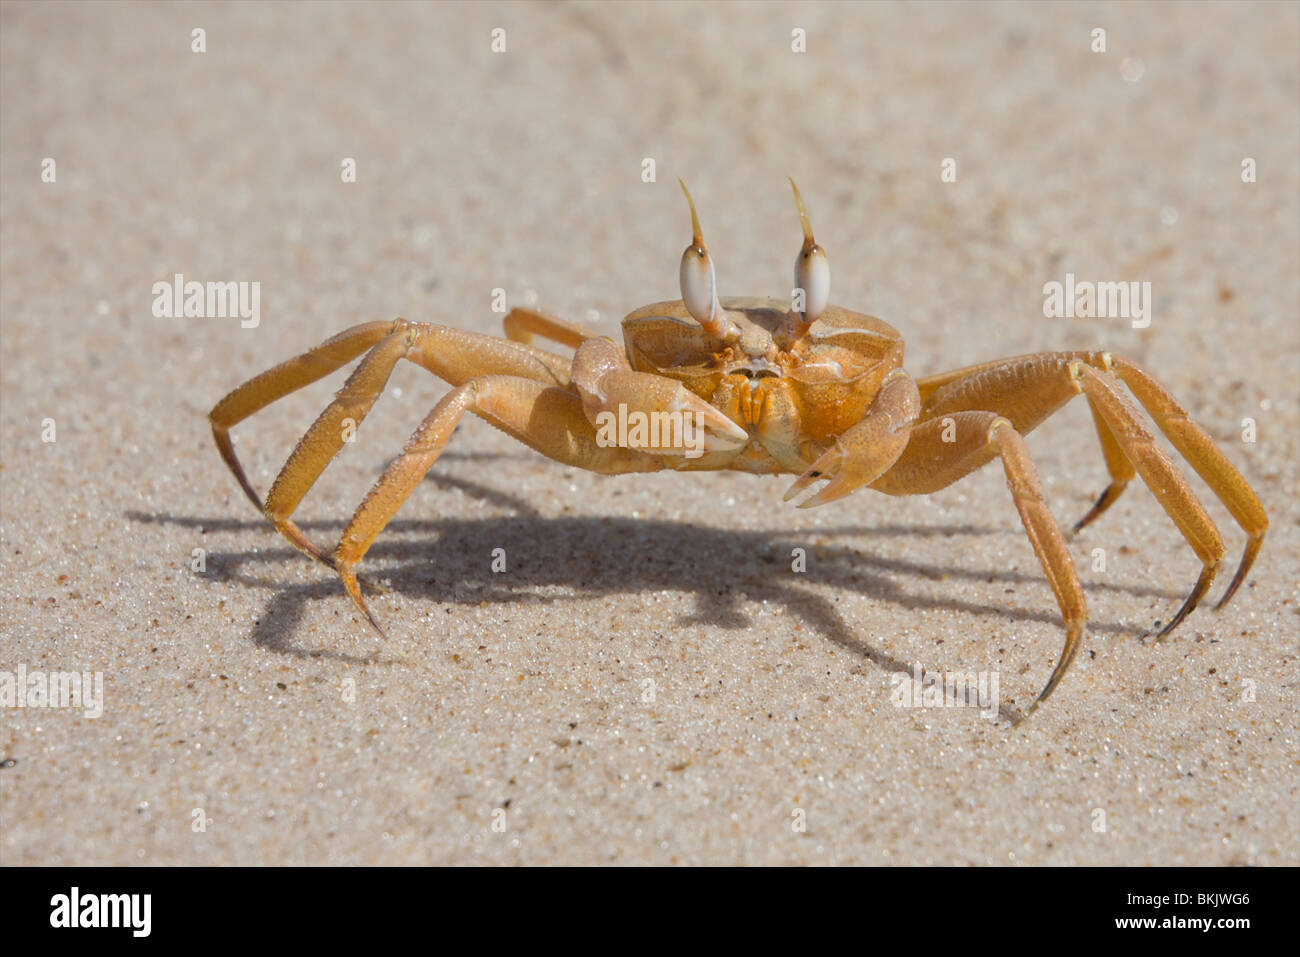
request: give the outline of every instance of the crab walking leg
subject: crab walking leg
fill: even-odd
[[[1194,423],[1165,387],[1129,360],[1103,352],[1099,358],[1111,372],[1126,384],[1166,437],[1213,491],[1250,538],[1232,581],[1216,607],[1221,608],[1230,600],[1244,580],[1259,553],[1269,524],[1266,511],[1251,487],[1204,430]]]
[[[1122,381],[1177,451],[1202,478],[1248,536],[1247,544],[1231,583],[1215,607],[1222,608],[1236,592],[1256,560],[1269,524],[1267,514],[1253,490],[1208,434],[1190,418],[1165,387],[1131,361],[1107,352],[1077,352],[1037,354],[990,362],[918,380],[927,416],[944,414],[946,408],[994,408],[1008,416],[1022,433],[1026,433],[1079,391],[1062,388],[1068,376],[1061,373],[1077,360],[1101,372],[1104,382]],[[1112,481],[1092,509],[1073,527],[1076,532],[1096,519],[1117,500],[1135,472],[1099,410],[1095,391],[1086,390]],[[1124,403],[1129,414],[1136,415],[1130,402]],[[1198,500],[1193,508],[1204,512]],[[1179,476],[1179,486],[1187,489]]]
[[[493,375],[471,379],[445,395],[436,405],[362,502],[343,534],[336,551],[335,566],[349,594],[377,630],[383,631],[363,600],[354,570],[373,542],[437,460],[465,412],[471,411],[542,454],[564,464],[606,474],[655,471],[663,467],[662,459],[623,448],[600,446],[593,426],[586,420],[579,397],[571,391],[519,377]]]
[[[1088,402],[1110,478],[1110,482],[1090,509],[1072,528],[1071,535],[1076,534],[1103,514],[1119,497],[1136,474],[1136,470],[1123,451],[1093,398],[1089,396]]]
[[[575,349],[585,341],[597,337],[596,333],[591,332],[576,324],[540,310],[516,307],[509,312],[503,321],[504,331],[509,339],[525,344],[531,344],[533,333],[550,340]]]
[[[1202,562],[1202,570],[1188,598],[1158,636],[1162,639],[1195,608],[1215,578],[1224,550],[1221,537],[1205,509],[1164,452],[1156,445],[1132,402],[1124,394],[1117,379],[1088,365],[1089,357],[1101,361],[1101,353],[1043,353],[972,368],[963,377],[952,379],[933,391],[923,413],[926,420],[943,419],[962,409],[987,409],[1005,416],[1024,435],[1080,392],[1086,396],[1096,417],[1104,426],[1103,443],[1112,438],[1126,460],[1141,477]],[[1123,487],[1126,469],[1112,467],[1112,503]]]
[[[1066,540],[1044,500],[1037,474],[1022,436],[1008,419],[992,412],[970,411],[952,413],[952,432],[942,420],[930,420],[913,427],[907,447],[893,467],[870,486],[891,495],[926,493],[948,486],[994,457],[1001,457],[1008,486],[1033,549],[1042,566],[1062,614],[1067,636],[1059,661],[1042,691],[1026,713],[1027,717],[1054,691],[1072,662],[1081,643],[1087,619],[1086,602]]]
[[[1154,442],[1139,413],[1119,384],[1126,383],[1171,443],[1204,480],[1249,536],[1246,550],[1220,607],[1231,597],[1255,560],[1268,524],[1263,507],[1246,482],[1204,431],[1194,424],[1161,385],[1130,362],[1103,352],[1070,352],[1027,356],[972,368],[963,378],[949,379],[933,390],[923,415],[937,418],[953,408],[991,408],[1009,417],[1021,432],[1029,431],[1079,391],[1087,397],[1096,420],[1113,481],[1085,520],[1085,524],[1115,501],[1133,473],[1139,474],[1204,564],[1201,573],[1185,603],[1157,636],[1163,639],[1198,605],[1216,577],[1224,552],[1222,539],[1207,511],[1165,453]],[[1118,454],[1129,461],[1127,467],[1118,460]]]
[[[992,361],[923,378],[917,383],[928,414],[941,415],[950,408],[995,408],[1012,417],[1019,430],[1025,434],[1075,396],[1076,390],[1064,387],[1064,381],[1058,373],[1070,359],[1081,358],[1095,365],[1102,361],[1107,353],[1043,353]],[[1111,481],[1088,512],[1072,527],[1071,534],[1076,534],[1097,519],[1116,502],[1136,473],[1121,449],[1093,400],[1089,398],[1089,405]],[[1044,371],[1055,387],[1044,390],[1040,384]],[[1029,411],[1013,409],[1013,404],[1028,400]],[[938,400],[934,398],[942,389],[944,393]]]
[[[362,422],[385,387],[395,365],[402,357],[414,361],[455,386],[474,376],[493,373],[520,375],[548,384],[567,381],[567,361],[558,356],[549,356],[564,367],[554,366],[544,359],[542,350],[480,334],[437,325],[412,323],[402,319],[382,324],[388,332],[374,344],[329,405],[300,440],[273,483],[262,510],[286,539],[306,554],[333,568],[334,562],[328,552],[309,540],[290,516],[345,442],[345,423],[353,430]],[[269,378],[277,369],[236,390],[213,411],[213,422],[218,421],[217,412],[234,398],[235,411],[251,415],[253,399],[263,399],[262,406],[292,390]],[[283,390],[267,398],[257,391],[243,397],[244,390],[264,380],[269,390]],[[327,373],[312,366],[313,379],[302,375],[297,388]],[[347,343],[356,355],[361,335]],[[348,358],[339,358],[333,368],[343,365]],[[256,495],[247,486],[245,490],[255,502]],[[366,328],[368,333],[384,331]],[[344,355],[341,347],[334,356]]]
[[[472,378],[489,375],[510,375],[531,379],[546,385],[566,386],[569,382],[571,361],[567,358],[524,343],[501,339],[493,336],[432,324],[422,324],[414,327],[416,332],[405,357],[452,385],[459,386]]]
[[[355,326],[303,354],[282,363],[246,382],[221,399],[209,414],[213,435],[221,456],[254,506],[261,512],[264,506],[248,479],[235,453],[229,434],[230,428],[273,402],[318,380],[342,367],[375,345],[397,327],[395,321],[376,321]]]
[[[470,369],[464,376],[474,375],[481,365],[466,360],[477,350],[479,358],[497,362],[499,371],[513,372],[563,384],[568,382],[569,361],[563,357],[521,344],[504,343],[492,337],[439,326],[417,326],[400,319],[363,323],[344,331],[305,353],[282,363],[242,384],[219,401],[209,414],[214,439],[222,457],[248,498],[260,512],[264,509],[263,503],[247,478],[234,450],[228,431],[238,423],[276,401],[336,371],[400,329],[413,327],[422,329],[421,347],[442,348],[449,354],[437,366],[451,371],[458,366]],[[426,365],[439,374],[432,361]]]
[[[1222,562],[1225,549],[1222,539],[1211,517],[1167,456],[1155,443],[1150,433],[1143,425],[1137,410],[1112,377],[1104,375],[1080,360],[1072,360],[1067,368],[1069,376],[1093,402],[1124,453],[1166,512],[1178,527],[1203,564],[1202,572],[1184,604],[1157,637],[1162,640],[1195,608],[1210,587]]]
[[[814,507],[836,500],[875,480],[896,461],[908,444],[910,427],[920,412],[920,400],[916,383],[901,370],[896,370],[887,377],[864,418],[837,438],[830,449],[820,456],[790,487],[784,496],[784,502],[793,499],[817,480],[830,480],[819,492],[799,503],[800,508]]]
[[[741,448],[749,442],[749,434],[720,411],[676,381],[666,377],[633,371],[623,350],[606,336],[588,339],[580,346],[573,360],[572,379],[589,422],[600,427],[603,415],[613,422],[632,423],[654,423],[654,428],[645,427],[645,442],[636,441],[631,447],[643,452],[690,458]],[[635,433],[630,427],[627,431],[630,440],[635,440]]]
[[[916,379],[918,388],[923,404],[929,406],[934,395],[944,387],[959,380],[966,379],[986,371],[1034,357],[1034,355],[994,360]]]
[[[273,483],[266,500],[265,513],[282,535],[301,551],[331,567],[335,565],[329,553],[308,539],[290,516],[346,441],[345,422],[354,430],[362,422],[383,390],[397,362],[409,348],[410,330],[399,328],[371,349],[330,403],[296,445]]]

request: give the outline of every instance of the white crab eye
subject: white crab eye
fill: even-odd
[[[681,299],[686,305],[686,310],[702,325],[711,325],[718,312],[718,286],[714,277],[714,263],[705,247],[690,244],[681,255]]]
[[[689,313],[708,331],[717,335],[722,322],[721,310],[716,293],[716,278],[712,260],[704,244],[694,204],[684,184],[679,180],[691,210],[693,234],[692,242],[683,252],[680,268],[680,283],[683,301]]]
[[[715,274],[711,258],[703,246],[692,244],[683,253],[680,269],[680,283],[683,300],[689,313],[702,324],[709,325],[713,320],[717,310]]]
[[[810,323],[819,317],[825,310],[828,304],[830,282],[828,261],[824,250],[815,244],[810,248],[801,249],[795,264],[794,279],[796,290],[803,291],[804,321]]]
[[[805,323],[811,323],[823,313],[828,306],[830,281],[829,264],[824,250],[815,241],[807,213],[797,187],[791,178],[804,236],[804,241],[795,262],[794,275],[796,306],[800,305],[797,299],[802,292],[802,315]]]

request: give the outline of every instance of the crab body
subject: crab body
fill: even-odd
[[[713,452],[699,458],[669,461],[670,467],[689,470],[730,469],[758,473],[803,473],[837,436],[862,418],[887,375],[901,367],[904,343],[896,330],[880,320],[831,306],[809,335],[797,336],[800,317],[785,303],[773,299],[727,298],[721,304],[743,330],[737,343],[709,336],[690,316],[682,300],[652,304],[634,311],[623,322],[627,359],[635,371],[676,380],[745,431],[750,439],[742,446]]]
[[[826,504],[865,487],[891,495],[927,494],[946,487],[994,459],[1001,460],[1011,497],[1060,608],[1066,635],[1061,656],[1030,712],[1059,685],[1083,639],[1087,607],[1065,536],[1047,506],[1023,436],[1073,398],[1082,394],[1091,409],[1110,483],[1073,532],[1102,516],[1135,477],[1141,477],[1202,564],[1187,600],[1158,635],[1162,639],[1198,606],[1220,569],[1226,548],[1213,520],[1146,426],[1140,407],[1218,497],[1248,537],[1245,550],[1219,606],[1230,600],[1251,570],[1269,524],[1266,512],[1246,480],[1160,383],[1132,362],[1107,352],[1054,352],[997,360],[915,380],[903,368],[904,339],[886,322],[829,304],[829,265],[795,188],[804,239],[796,259],[791,300],[718,298],[714,270],[692,201],[692,239],[679,264],[682,299],[637,308],[623,322],[625,346],[540,311],[516,308],[505,318],[506,339],[402,319],[358,325],[244,383],[220,401],[209,414],[216,446],[248,497],[294,546],[335,570],[352,599],[382,634],[364,599],[355,569],[372,543],[438,458],[464,414],[472,412],[556,462],[607,474],[725,469],[798,475],[784,497],[806,508]],[[302,499],[382,392],[395,365],[405,358],[451,384],[354,514],[332,554],[311,541],[291,518]],[[263,503],[236,458],[229,429],[272,402],[360,358],[361,362],[292,452]],[[611,439],[608,424],[634,417],[667,419],[670,427]],[[575,350],[568,356],[533,345],[535,335]]]

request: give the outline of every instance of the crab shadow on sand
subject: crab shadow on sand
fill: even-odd
[[[874,646],[845,622],[828,592],[858,595],[912,610],[942,610],[1060,626],[1060,615],[1026,545],[1032,574],[1004,568],[976,569],[878,557],[857,548],[829,543],[834,537],[908,537],[1021,534],[1020,529],[969,526],[847,525],[794,532],[789,529],[736,530],[685,522],[598,516],[545,517],[515,495],[454,476],[431,474],[427,480],[515,514],[480,518],[395,518],[367,554],[362,572],[388,592],[449,605],[554,603],[636,593],[677,592],[695,595],[695,611],[673,623],[679,626],[697,624],[740,630],[753,625],[742,609],[745,602],[777,605],[812,630],[884,670],[910,674],[911,665]],[[304,610],[315,600],[347,600],[336,577],[314,564],[320,578],[308,584],[273,581],[260,571],[307,560],[292,547],[255,547],[241,551],[208,551],[207,576],[269,591],[265,612],[252,624],[251,639],[259,646],[290,655],[368,663],[393,659],[381,650],[364,657],[297,644]],[[281,541],[265,520],[169,515],[130,511],[126,517],[135,522],[200,528],[205,532],[238,532]],[[972,580],[991,584],[988,603],[909,592],[897,579]],[[1024,584],[1041,592],[1041,607],[1029,610],[994,603],[1007,586]],[[1176,600],[1174,592],[1130,583],[1087,582],[1085,588]],[[342,532],[343,521],[303,521],[299,527],[331,546]],[[1133,634],[1132,626],[1091,621],[1090,634]],[[508,554],[508,573],[492,572],[492,550],[505,547]],[[791,572],[792,549],[807,549],[806,573]],[[1014,722],[1021,713],[1004,703],[1001,717]],[[369,629],[359,617],[358,630]]]

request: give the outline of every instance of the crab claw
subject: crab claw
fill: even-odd
[[[811,508],[836,500],[852,492],[859,485],[850,474],[841,470],[844,459],[844,453],[838,442],[822,455],[793,483],[783,496],[783,501],[791,501],[818,481],[825,479],[830,479],[818,493],[807,498],[798,504],[798,508]]]
[[[645,452],[694,458],[708,453],[740,449],[749,442],[748,433],[718,410],[678,383],[662,377],[631,371],[616,370],[605,373],[598,382],[598,394],[583,397],[589,416],[597,428],[597,442],[613,443]]]
[[[799,508],[809,508],[835,501],[876,480],[896,461],[908,444],[911,426],[920,410],[920,398],[916,383],[900,370],[896,370],[885,379],[880,392],[865,417],[834,440],[831,446],[810,465],[785,494],[784,501],[790,501],[819,480],[830,480],[819,492],[799,503]]]
[[[584,341],[575,354],[572,367],[572,382],[580,395],[586,417],[597,428],[596,442],[604,447],[618,446],[650,453],[696,458],[707,453],[739,449],[749,442],[749,434],[728,417],[673,379],[632,370],[624,353],[610,338],[598,337]]]

